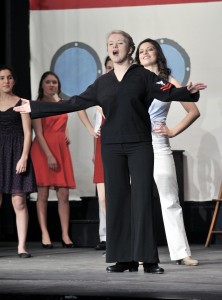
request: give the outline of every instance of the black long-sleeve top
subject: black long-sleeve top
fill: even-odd
[[[177,88],[170,83],[165,81],[148,70],[138,65],[134,64],[127,71],[121,81],[118,81],[113,70],[108,73],[101,76],[80,95],[72,97],[68,100],[56,103],[35,101],[31,101],[31,119],[66,113],[86,109],[93,106],[98,105],[102,107],[106,119],[101,131],[102,143],[121,143],[147,141],[152,141],[151,134],[151,126],[148,111],[150,105],[154,98],[158,99],[165,102],[174,101],[196,102],[199,98],[199,92],[194,94],[190,94],[186,87]]]

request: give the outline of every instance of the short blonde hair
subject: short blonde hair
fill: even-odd
[[[120,30],[112,30],[107,36],[107,41],[108,39],[110,36],[110,35],[115,34],[120,34],[124,36],[124,39],[125,37],[130,47],[131,49],[132,47],[132,52],[129,54],[132,55],[135,50],[135,45],[132,38],[129,34],[124,31]]]

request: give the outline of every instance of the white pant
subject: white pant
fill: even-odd
[[[178,187],[176,175],[175,165],[171,149],[169,143],[157,143],[153,142],[154,154],[154,178],[158,189],[162,211],[163,218],[167,241],[171,260],[178,260],[191,255],[190,249],[188,243],[184,225],[182,209],[179,202],[178,191]]]
[[[106,216],[102,208],[101,209],[100,201],[98,201],[99,203],[99,230],[100,242],[105,241],[106,241]]]

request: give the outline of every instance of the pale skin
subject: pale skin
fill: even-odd
[[[71,244],[72,242],[68,234],[69,222],[70,209],[69,204],[69,192],[68,188],[62,187],[56,187],[56,193],[58,201],[58,212],[60,220],[62,232],[62,237],[63,241],[67,244]],[[38,186],[37,209],[37,213],[40,226],[42,234],[42,244],[51,244],[51,241],[47,226],[47,212],[49,192],[49,187]],[[58,166],[56,159],[50,149],[44,137],[41,119],[32,120],[32,124],[38,141],[47,159],[49,168],[55,171],[57,170]],[[52,75],[48,75],[44,80],[42,86],[44,94],[44,101],[56,102],[60,100],[57,94],[58,92],[58,83],[57,78]],[[68,131],[66,128],[66,143],[69,144]]]
[[[180,103],[183,107],[187,113],[185,117],[177,124],[172,128],[171,129],[166,126],[167,125],[162,125],[156,129],[152,130],[156,133],[171,138],[176,136],[182,132],[190,126],[200,115],[200,113],[195,103],[191,102],[180,102]],[[158,75],[159,73],[159,68],[157,62],[157,51],[155,47],[152,43],[146,42],[142,44],[141,43],[139,50],[139,60],[141,65],[145,68],[153,72]],[[177,87],[181,87],[181,85],[178,81],[178,80],[170,76],[169,81]],[[185,259],[193,259],[191,258],[193,257],[189,256],[184,258]],[[187,86],[189,91],[190,86],[192,90],[192,88],[191,84]]]
[[[26,202],[26,195],[22,193],[12,194],[12,202],[16,217],[16,222],[18,238],[18,253],[27,253],[26,246],[26,241],[28,225],[28,212]],[[5,111],[12,107],[14,107],[20,98],[13,94],[12,90],[15,82],[10,70],[6,69],[0,71],[0,110]],[[26,172],[27,162],[29,152],[31,143],[31,121],[29,115],[21,115],[22,120],[22,124],[24,135],[24,139],[22,155],[17,163],[15,171],[16,174],[20,174]],[[2,194],[0,194],[0,207],[2,203]]]

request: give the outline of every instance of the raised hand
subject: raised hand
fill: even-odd
[[[14,111],[22,113],[29,113],[31,112],[30,101],[26,99],[21,98],[23,104],[21,106],[17,106],[13,108]]]

